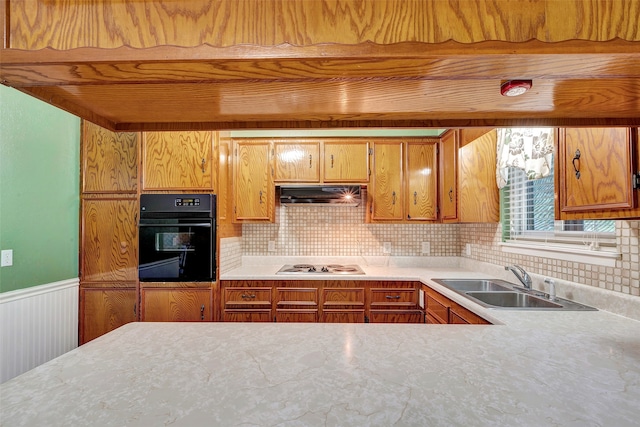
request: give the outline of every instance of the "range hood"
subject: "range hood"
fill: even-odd
[[[361,190],[360,186],[280,186],[280,200],[283,205],[288,206],[307,206],[311,205],[316,206],[354,207],[359,205],[361,201]]]

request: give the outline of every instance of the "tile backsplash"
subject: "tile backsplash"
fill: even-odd
[[[366,207],[362,205],[357,207],[333,207],[281,206],[276,209],[276,220],[274,224],[243,224],[243,255],[288,256],[356,256],[383,255],[383,244],[387,242],[391,243],[390,256],[415,256],[422,255],[422,242],[428,242],[430,247],[429,256],[457,256],[460,252],[457,225],[429,224],[364,224]],[[275,244],[275,250],[269,251],[269,241]]]
[[[498,265],[519,264],[532,273],[584,284],[640,297],[639,221],[616,221],[616,231],[618,250],[623,254],[614,267],[605,267],[592,264],[502,252],[500,245],[501,237],[500,224],[365,224],[365,206],[353,207],[313,207],[301,206],[289,207],[281,206],[276,209],[276,221],[272,224],[243,224],[241,243],[234,239],[223,245],[221,252],[224,256],[227,244],[234,254],[226,257],[223,272],[239,264],[241,256],[382,256],[384,242],[390,242],[391,256],[467,256],[464,249],[468,243],[472,249],[469,258]],[[422,253],[423,242],[428,242],[431,250],[426,254]],[[269,241],[274,246],[270,252]]]
[[[579,262],[567,261],[550,258],[501,252],[499,245],[501,238],[500,224],[460,224],[459,238],[462,243],[471,245],[471,254],[470,258],[490,263],[503,265],[512,264],[519,264],[529,272],[597,287],[635,296],[640,296],[640,274],[639,231],[640,221],[616,221],[616,243],[622,259],[617,260],[615,267],[608,267]]]

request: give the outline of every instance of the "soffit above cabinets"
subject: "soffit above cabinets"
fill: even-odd
[[[307,2],[289,0],[249,2],[239,9],[235,0],[222,0],[214,4],[204,0],[167,1],[145,2],[122,0],[108,4],[71,0],[65,2],[9,0],[0,2],[0,23],[6,48],[0,50],[0,82],[112,130],[267,129],[325,129],[355,127],[398,128],[448,128],[452,127],[640,125],[640,35],[631,17],[640,6],[612,3],[606,19],[577,0],[561,2],[530,0],[526,9],[514,2],[494,0],[481,7],[482,0],[461,2],[460,11],[449,3],[433,0],[398,2],[385,1],[363,2],[354,0]],[[500,95],[500,85],[508,79],[532,79],[533,88],[521,96],[509,98]],[[243,26],[232,22],[254,22],[243,18],[256,12],[265,25]],[[588,18],[597,32],[584,32],[584,21]],[[203,25],[208,29],[196,37],[192,30]],[[313,15],[316,25],[299,26]],[[215,30],[205,22],[220,22]],[[570,19],[573,15],[585,18],[579,22]],[[434,21],[417,19],[429,15]],[[224,15],[231,25],[219,20]]]

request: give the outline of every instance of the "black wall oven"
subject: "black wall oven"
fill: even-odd
[[[215,195],[203,194],[142,194],[140,200],[139,247],[139,281],[215,281],[215,234],[216,200]]]

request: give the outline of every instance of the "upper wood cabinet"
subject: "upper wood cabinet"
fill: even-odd
[[[85,282],[136,282],[138,278],[137,218],[138,214],[138,202],[133,199],[91,199],[83,198],[81,202],[81,249],[80,281]]]
[[[142,190],[215,190],[215,168],[213,160],[214,133],[209,131],[203,132],[188,131],[190,132],[143,132],[142,153]]]
[[[406,155],[407,207],[406,211],[408,220],[429,220],[433,221],[438,219],[438,192],[437,183],[438,159],[437,155],[438,147],[438,141],[432,141],[428,142],[422,141],[409,141],[407,144]]]
[[[396,222],[411,221],[434,221],[438,219],[438,177],[438,139],[417,138],[406,140],[381,140],[373,142],[372,169],[371,185],[368,192],[370,205],[369,214],[371,221],[392,221]]]
[[[323,175],[324,182],[365,183],[369,181],[369,143],[364,141],[335,140],[337,141],[325,141],[323,145],[324,152]]]
[[[500,218],[499,205],[499,192],[496,181],[497,130],[492,130],[462,147],[458,151],[459,167],[458,171],[459,187],[459,198],[458,213],[460,222],[473,223],[484,223],[499,222]]]
[[[110,131],[87,121],[82,121],[82,157],[81,161],[82,193],[136,193],[138,185],[138,151],[139,133],[118,133]]]
[[[320,142],[290,142],[274,140],[275,160],[275,181],[284,182],[320,182]]]
[[[233,182],[234,200],[234,221],[249,221],[270,222],[274,221],[275,200],[274,171],[272,155],[273,151],[273,143],[268,140],[239,140],[234,140],[234,178]]]
[[[403,191],[403,149],[404,145],[402,141],[375,141],[373,145],[372,174],[372,185],[368,192],[371,199],[370,210],[371,221],[382,220],[404,220],[403,206],[404,202]]]
[[[625,218],[640,217],[640,212],[637,202],[638,190],[633,188],[632,176],[638,172],[637,155],[638,148],[637,129],[627,128],[569,128],[560,130],[557,141],[556,182],[558,205],[556,209],[556,219],[612,218]]]
[[[456,222],[458,219],[458,203],[457,205],[458,191],[457,171],[458,165],[458,139],[459,133],[455,130],[450,130],[441,137],[439,145],[439,167],[438,171],[440,179],[439,186],[440,215],[443,222]]]

